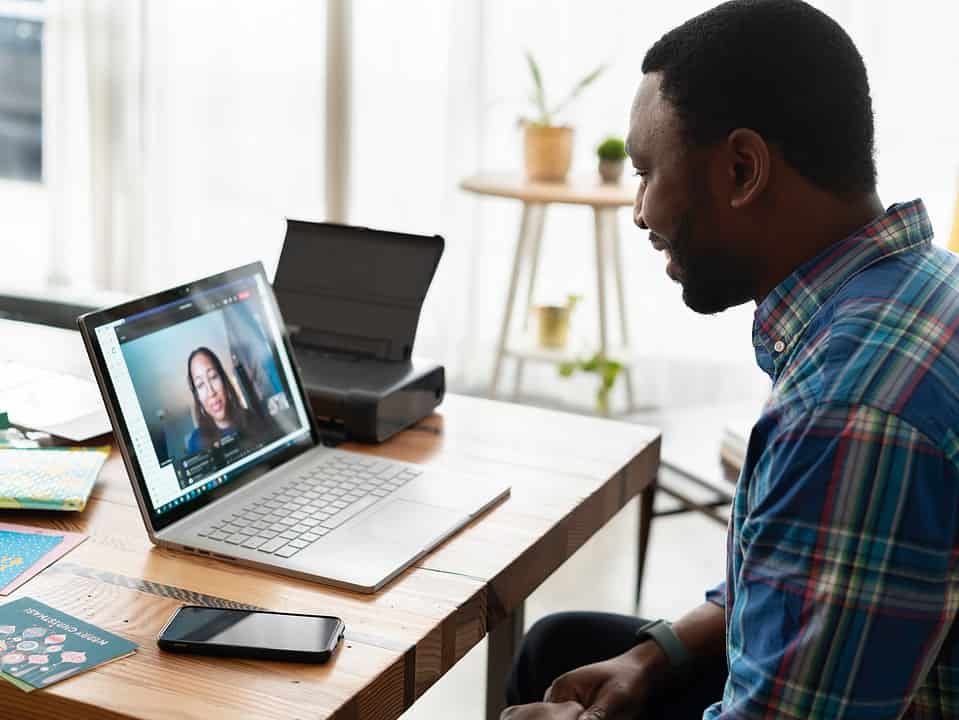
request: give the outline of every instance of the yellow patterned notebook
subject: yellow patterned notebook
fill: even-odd
[[[0,508],[19,508],[80,511],[84,509],[100,470],[109,454],[109,447],[81,448],[0,449]]]

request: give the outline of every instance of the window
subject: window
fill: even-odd
[[[0,178],[38,182],[42,177],[42,46],[43,24],[41,15],[42,3],[34,1],[0,2]]]

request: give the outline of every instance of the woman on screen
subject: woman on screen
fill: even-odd
[[[255,415],[242,405],[235,389],[229,380],[217,355],[207,347],[198,347],[188,357],[188,382],[194,401],[194,412],[198,426],[191,434],[187,442],[187,451],[192,453],[208,449],[228,438],[247,433],[256,426]]]

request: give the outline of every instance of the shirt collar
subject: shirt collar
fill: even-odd
[[[758,365],[775,380],[803,332],[819,309],[850,279],[869,266],[888,256],[904,251],[930,245],[933,233],[923,201],[919,199],[906,203],[893,205],[885,213],[803,264],[766,296],[754,312],[753,341]]]

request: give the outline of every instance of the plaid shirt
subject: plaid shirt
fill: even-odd
[[[706,710],[705,719],[814,718],[959,718],[959,629],[953,628],[959,601],[959,344],[959,263],[954,255],[931,244],[932,230],[921,200],[891,207],[884,215],[803,265],[766,297],[756,310],[753,337],[758,364],[774,379],[771,396],[751,434],[732,509],[726,582],[707,594],[707,599],[725,606],[729,676],[722,701]]]

